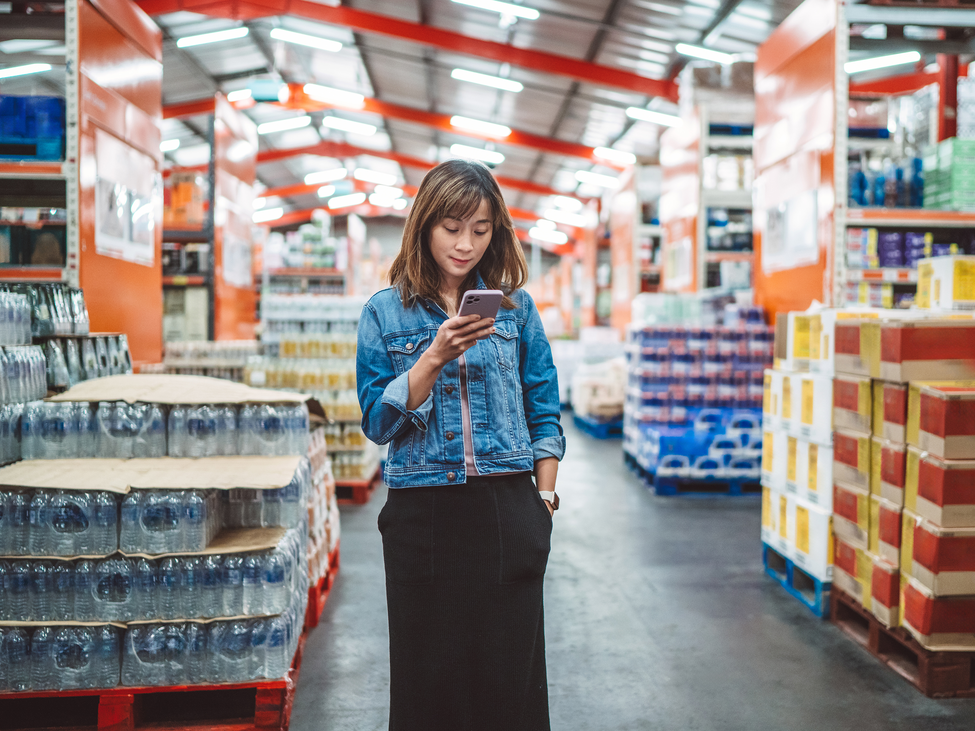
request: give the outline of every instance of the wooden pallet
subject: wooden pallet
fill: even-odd
[[[287,677],[278,680],[206,685],[143,687],[123,687],[95,690],[0,693],[0,715],[5,731],[34,731],[42,727],[56,727],[61,731],[133,731],[137,727],[150,725],[157,731],[177,731],[191,727],[198,731],[287,731],[306,639],[303,633]]]
[[[927,696],[934,698],[975,698],[975,652],[930,651],[922,647],[903,627],[887,628],[852,597],[838,589],[834,588],[831,595],[831,621],[855,641]]]
[[[607,420],[573,414],[573,420],[576,427],[591,437],[598,439],[613,439],[622,437],[623,429],[623,422],[621,417],[612,418]]]
[[[705,478],[701,479],[674,477],[662,477],[658,475],[653,478],[652,486],[656,494],[660,496],[705,497],[755,497],[761,495],[762,488],[758,480],[751,478]]]
[[[368,502],[382,478],[382,471],[378,466],[372,478],[363,480],[336,480],[336,496],[339,504],[364,504]]]
[[[818,617],[822,619],[828,618],[831,606],[830,602],[832,583],[820,580],[805,571],[767,544],[762,543],[763,566],[766,574],[775,580],[791,595],[807,607]]]
[[[339,570],[339,552],[340,546],[336,546],[335,550],[329,554],[329,569],[316,585],[309,589],[309,600],[305,620],[305,631],[311,630],[318,625],[327,600]]]

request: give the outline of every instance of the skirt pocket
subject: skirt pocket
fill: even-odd
[[[498,494],[501,544],[501,584],[540,580],[544,577],[550,551],[553,522],[544,501],[540,498],[529,472],[511,479],[511,484],[504,489],[505,495]]]
[[[383,550],[386,578],[389,582],[415,585],[430,584],[433,580],[433,517],[435,492],[432,488],[412,488],[390,489],[378,521],[383,543]]]

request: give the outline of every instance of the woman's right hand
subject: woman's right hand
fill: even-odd
[[[434,341],[427,351],[441,367],[454,360],[464,353],[479,340],[485,339],[495,332],[493,318],[483,319],[478,315],[467,315],[450,318],[441,324]]]

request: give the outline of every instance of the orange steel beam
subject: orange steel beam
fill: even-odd
[[[213,114],[215,109],[215,100],[212,96],[208,98],[163,106],[163,119],[182,118],[205,114]]]
[[[859,96],[876,96],[901,95],[914,92],[926,86],[939,82],[940,72],[927,73],[923,72],[912,73],[859,83],[849,82],[849,93],[850,97]]]
[[[424,24],[406,21],[394,17],[341,6],[333,7],[303,0],[264,0],[248,2],[241,0],[140,0],[139,6],[152,16],[185,10],[210,15],[235,18],[254,18],[278,15],[291,15],[343,27],[355,31],[395,38],[438,49],[492,60],[571,79],[601,87],[613,87],[677,102],[677,84],[672,80],[656,80],[620,69],[601,65],[558,54],[549,53],[478,38]]]

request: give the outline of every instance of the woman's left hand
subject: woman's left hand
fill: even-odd
[[[554,517],[554,508],[551,502],[544,500],[544,503],[549,512],[551,517]]]

